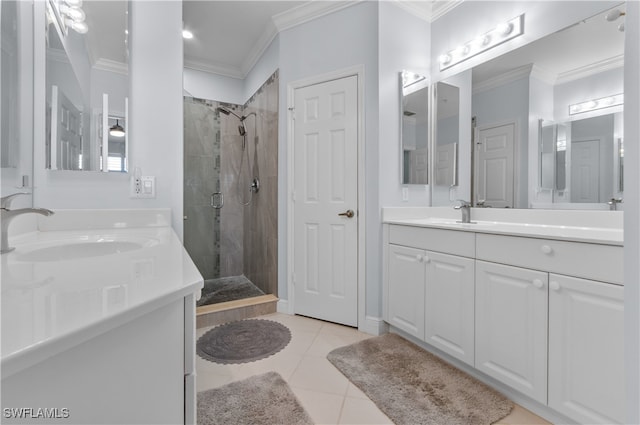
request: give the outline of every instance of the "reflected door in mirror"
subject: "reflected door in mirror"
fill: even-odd
[[[401,112],[401,130],[400,134],[401,144],[401,184],[428,185],[429,159],[428,143],[429,139],[428,110],[429,97],[428,80],[424,76],[404,70],[400,74]]]

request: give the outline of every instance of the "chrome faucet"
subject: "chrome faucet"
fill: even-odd
[[[622,198],[611,198],[607,203],[612,211],[616,211],[617,209],[617,204],[624,202]]]
[[[454,209],[459,210],[461,211],[462,215],[462,220],[456,222],[460,223],[470,223],[471,203],[463,200],[456,200],[461,204],[454,206]]]
[[[9,208],[13,199],[18,196],[29,194],[25,192],[20,192],[0,198],[0,212],[1,234],[1,246],[0,253],[3,254],[10,252],[15,248],[9,247],[8,240],[8,227],[14,217],[24,214],[33,213],[49,216],[55,213],[50,210],[42,208],[24,208],[12,210]]]

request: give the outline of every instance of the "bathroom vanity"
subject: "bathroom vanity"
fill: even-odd
[[[462,362],[487,383],[494,386],[496,381],[517,392],[578,423],[624,423],[623,253],[622,228],[622,213],[602,211],[564,211],[472,209],[472,224],[457,223],[458,217],[451,208],[385,208],[384,213],[384,319],[394,328],[426,344],[427,348],[455,363]]]
[[[195,304],[204,282],[171,226],[170,210],[58,210],[56,214],[39,221],[38,231],[9,239],[15,250],[2,256],[2,395],[3,423],[43,422],[42,416],[37,420],[33,415],[46,414],[44,422],[69,423],[105,423],[122,424],[145,423],[195,423]],[[11,415],[26,415],[26,421],[7,416],[7,409],[30,408],[34,410]]]

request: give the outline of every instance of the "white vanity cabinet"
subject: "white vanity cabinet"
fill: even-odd
[[[547,349],[548,273],[481,261],[476,261],[476,322],[476,368],[490,376],[518,390],[543,404],[547,402]]]
[[[549,275],[549,383],[548,406],[582,423],[625,423],[624,371],[623,334],[624,329],[623,286],[554,274]]]
[[[476,368],[580,423],[624,423],[623,317],[622,248],[618,246],[485,234],[478,234],[476,240]],[[601,279],[596,281],[585,277]]]
[[[386,309],[385,318],[388,323],[410,334],[471,365],[474,363],[474,262],[473,258],[474,244],[474,234],[466,232],[453,232],[404,226],[389,226],[387,237],[390,243],[386,245],[387,253],[387,275],[385,279]]]

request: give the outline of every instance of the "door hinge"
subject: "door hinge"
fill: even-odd
[[[295,112],[295,107],[290,107],[287,109],[291,112],[291,116],[294,121],[296,119]]]
[[[296,200],[296,195],[295,191],[292,191],[291,194],[291,199],[294,203]]]

